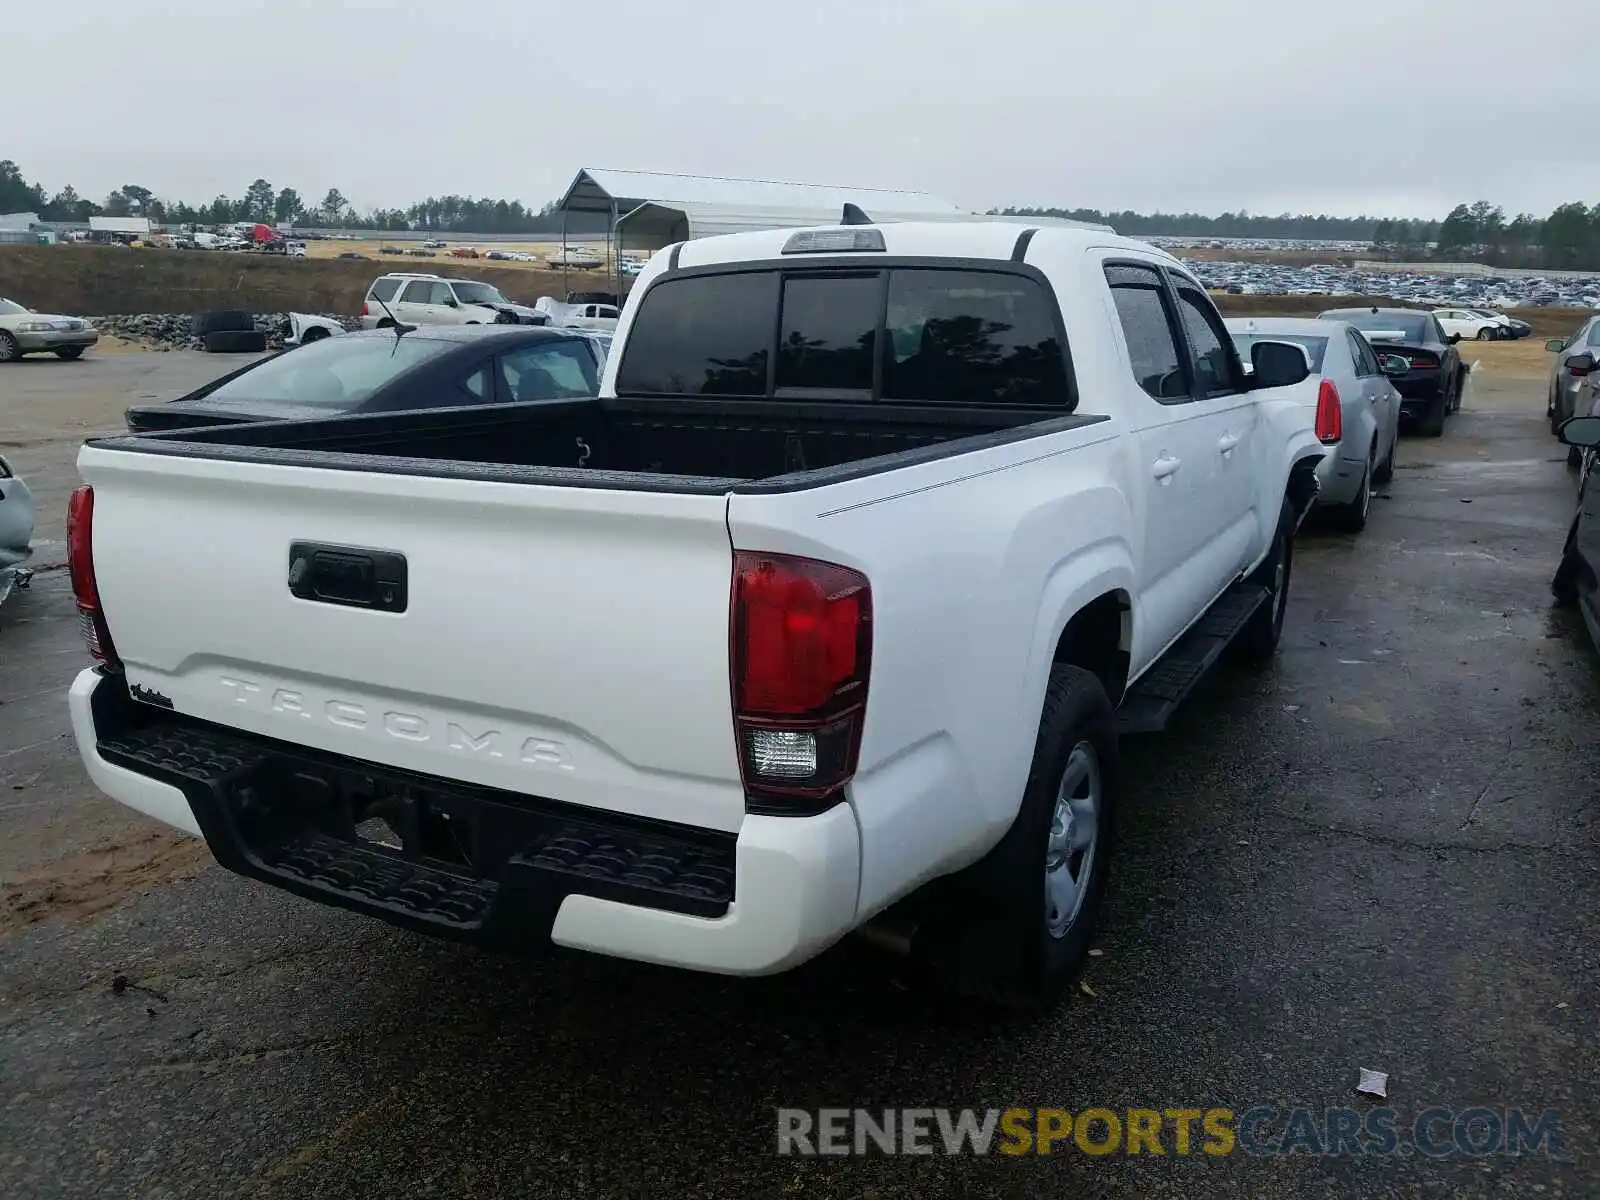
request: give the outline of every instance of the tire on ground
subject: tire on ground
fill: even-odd
[[[1295,517],[1287,498],[1281,508],[1272,549],[1266,559],[1249,577],[1250,581],[1269,590],[1269,599],[1260,606],[1237,636],[1235,646],[1240,657],[1247,661],[1259,663],[1269,661],[1276,652],[1281,636],[1292,574]]]
[[[926,959],[941,982],[953,991],[1014,1008],[1039,1009],[1055,1001],[1076,976],[1086,958],[1105,887],[1114,838],[1118,794],[1119,764],[1113,709],[1100,678],[1083,668],[1059,663],[1050,673],[1034,754],[1018,814],[1008,832],[983,859],[940,883],[927,943],[913,954]],[[1099,802],[1091,853],[1077,859],[1085,874],[1075,915],[1058,937],[1050,933],[1046,864],[1058,792],[1074,749],[1086,743],[1098,770]]]
[[[254,330],[255,326],[253,314],[235,310],[219,310],[197,314],[193,319],[195,336],[203,339],[211,333],[228,332],[245,332]]]
[[[266,333],[257,330],[243,331],[213,331],[205,335],[202,340],[206,351],[210,353],[241,353],[260,352],[266,349]]]

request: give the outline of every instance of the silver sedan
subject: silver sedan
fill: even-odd
[[[1387,483],[1393,473],[1402,399],[1388,378],[1408,370],[1405,360],[1378,354],[1354,327],[1342,321],[1294,318],[1238,317],[1225,320],[1244,361],[1249,362],[1251,345],[1258,341],[1293,342],[1305,352],[1312,376],[1300,386],[1310,407],[1318,406],[1325,383],[1336,389],[1340,415],[1337,431],[1329,429],[1324,439],[1329,451],[1317,471],[1320,488],[1317,505],[1345,529],[1359,532],[1366,524],[1373,486]]]

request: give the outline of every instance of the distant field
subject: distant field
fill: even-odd
[[[372,256],[372,261],[345,261],[323,258],[301,260],[256,254],[74,245],[38,246],[0,245],[0,293],[38,310],[88,316],[133,313],[190,313],[221,308],[257,312],[303,311],[356,314],[374,277],[388,271],[405,270],[481,280],[495,285],[514,301],[530,303],[545,294],[560,296],[567,290],[610,291],[616,281],[607,274],[530,270],[527,265],[447,258],[411,259]]]

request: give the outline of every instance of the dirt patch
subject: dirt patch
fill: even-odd
[[[90,849],[23,872],[0,882],[0,937],[51,919],[82,919],[115,906],[129,894],[195,874],[212,860],[204,840],[160,829],[144,829],[124,839]]]
[[[498,286],[511,300],[530,304],[541,295],[563,296],[567,290],[610,291],[615,281],[607,274],[511,269],[477,260],[422,260],[355,261],[303,259],[225,252],[121,248],[64,244],[52,246],[0,246],[0,293],[37,310],[87,316],[135,313],[170,314],[226,309],[254,312],[325,312],[355,315],[375,277],[394,270],[480,280]]]

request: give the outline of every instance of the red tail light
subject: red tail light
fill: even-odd
[[[371,315],[369,304],[364,300],[362,304],[361,315],[363,317]]]
[[[80,620],[80,628],[90,655],[112,672],[123,669],[115,650],[100,602],[94,568],[92,542],[94,496],[92,488],[86,485],[74,489],[69,498],[67,524],[67,547],[69,572]]]
[[[1408,351],[1402,356],[1407,359],[1413,369],[1431,369],[1436,368],[1440,365],[1437,357],[1429,353],[1416,351]]]
[[[742,777],[747,794],[756,799],[773,798],[789,806],[824,797],[842,787],[856,772],[870,667],[872,606],[869,580],[850,568],[801,557],[740,551],[734,556],[731,663],[735,725]]]
[[[1315,421],[1315,432],[1320,442],[1329,444],[1338,442],[1342,436],[1342,407],[1339,392],[1331,380],[1323,379],[1319,388]]]

